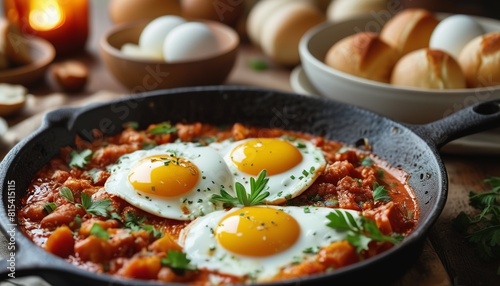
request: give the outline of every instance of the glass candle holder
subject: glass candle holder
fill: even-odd
[[[88,0],[3,0],[5,17],[17,26],[24,34],[31,35],[45,39],[52,43],[56,50],[57,56],[72,54],[79,52],[85,49],[89,31],[89,5]]]

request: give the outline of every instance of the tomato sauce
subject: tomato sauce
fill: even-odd
[[[197,142],[202,144],[229,139],[239,140],[255,137],[293,137],[309,140],[322,150],[327,161],[326,168],[312,185],[300,195],[287,201],[284,205],[303,206],[315,206],[356,210],[365,217],[374,221],[381,232],[386,235],[408,235],[416,226],[419,214],[416,198],[406,182],[407,178],[404,172],[390,167],[373,153],[343,145],[339,142],[327,140],[319,136],[279,129],[260,128],[235,124],[227,128],[218,128],[210,124],[194,123],[190,124],[176,124],[173,132],[152,132],[159,124],[149,126],[146,130],[136,130],[130,124],[119,134],[107,138],[95,130],[95,139],[92,143],[77,137],[73,147],[65,147],[40,170],[32,180],[19,212],[19,220],[22,230],[37,245],[65,259],[71,264],[94,272],[123,277],[171,282],[207,283],[209,276],[217,276],[220,283],[246,282],[249,277],[236,277],[199,269],[188,269],[184,271],[177,271],[162,262],[170,250],[183,251],[176,242],[180,232],[189,222],[162,218],[148,213],[105,191],[103,186],[110,175],[107,166],[117,161],[120,156],[144,148],[176,141]],[[371,241],[369,249],[358,252],[346,241],[339,241],[321,249],[315,259],[293,264],[281,270],[274,279],[278,280],[318,273],[348,265],[378,254],[392,247],[392,243]],[[83,206],[86,195],[94,202],[105,200],[109,202],[105,216],[88,212]],[[91,154],[81,166],[72,164],[72,155],[86,149],[91,150]],[[379,185],[389,191],[387,200],[374,200],[374,189]],[[72,201],[62,193],[66,188],[72,191]]]

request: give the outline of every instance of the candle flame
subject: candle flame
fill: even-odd
[[[33,0],[29,2],[31,3],[29,15],[29,22],[31,27],[36,30],[43,31],[47,31],[56,28],[62,24],[64,20],[64,15],[62,10],[57,0]]]

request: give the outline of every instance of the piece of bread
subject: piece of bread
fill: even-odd
[[[30,64],[32,61],[29,45],[27,38],[23,35],[17,27],[5,19],[0,19],[0,50],[5,56],[9,62],[10,65],[23,65]]]
[[[299,48],[299,43],[303,35],[311,28],[325,21],[326,17],[316,6],[308,2],[296,1],[283,6],[278,10],[273,13],[272,17],[265,22],[265,27],[262,31],[260,41],[261,47],[264,53],[273,59],[276,63],[287,66],[292,66],[300,63]]]
[[[388,6],[388,0],[335,0],[331,1],[327,9],[327,18],[332,21],[343,21],[355,17],[366,14],[387,10]]]
[[[0,83],[0,117],[7,117],[15,113],[24,107],[27,98],[28,90],[24,87],[20,85],[15,85],[4,83]]]
[[[413,51],[402,57],[394,67],[391,78],[391,84],[403,86],[432,89],[461,89],[466,87],[465,77],[457,61],[451,55],[446,52],[439,50],[425,48],[419,50]]]
[[[360,32],[347,37],[334,44],[328,51],[325,58],[325,63],[331,67],[350,74],[364,78],[387,83],[390,81],[390,76],[393,68],[399,58],[398,52],[391,46],[383,41],[376,33],[364,32]]]
[[[380,36],[384,41],[393,46],[400,52],[401,56],[415,50],[428,47],[429,45],[431,35],[439,21],[432,13],[424,9],[414,8],[412,9],[406,9],[397,14],[386,23],[381,29]]]
[[[466,77],[468,87],[480,87],[500,85],[500,32],[491,32],[484,35],[478,36],[465,45],[459,54],[458,61]]]

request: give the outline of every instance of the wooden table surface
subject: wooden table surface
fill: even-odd
[[[496,154],[477,155],[457,154],[441,154],[446,166],[449,179],[449,194],[446,206],[438,220],[432,229],[421,256],[414,266],[397,281],[392,285],[500,285],[500,277],[496,273],[500,263],[486,263],[480,260],[473,250],[466,242],[463,237],[452,228],[451,223],[461,210],[470,211],[468,204],[468,194],[470,190],[484,190],[488,187],[483,184],[484,179],[493,176],[500,176],[500,156]],[[80,105],[96,100],[107,100],[108,96],[100,97],[95,94],[109,93],[115,95],[127,96],[128,91],[123,87],[108,73],[100,59],[98,52],[98,44],[100,36],[111,24],[107,11],[107,1],[91,1],[91,33],[85,54],[73,56],[88,64],[91,70],[90,80],[85,91],[78,94],[66,94],[60,91],[48,74],[46,81],[29,89],[33,96],[29,105],[20,113],[8,119],[11,130],[10,136],[15,140],[22,138],[28,132],[26,126],[36,127],[39,122],[40,116],[45,111],[69,104]],[[258,49],[247,44],[242,44],[236,64],[226,83],[230,84],[259,86],[287,91],[292,91],[289,80],[291,70],[283,67],[273,66],[269,70],[258,72],[248,67],[248,61],[252,59],[266,59]],[[8,150],[1,150],[0,155]]]

